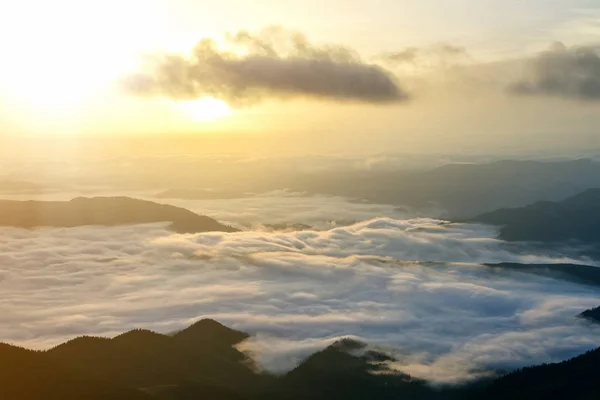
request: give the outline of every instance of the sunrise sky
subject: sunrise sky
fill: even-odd
[[[594,46],[600,44],[600,0],[375,0],[259,0],[255,1],[149,0],[94,1],[54,0],[22,0],[0,4],[0,47],[3,53],[0,71],[0,135],[8,141],[36,138],[127,137],[190,137],[214,144],[210,150],[247,151],[249,143],[263,142],[265,151],[375,152],[393,150],[411,152],[448,151],[576,150],[597,148],[600,143],[596,131],[600,118],[600,62]],[[204,37],[214,41],[203,48],[195,45]]]

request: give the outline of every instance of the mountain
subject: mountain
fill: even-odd
[[[600,307],[596,307],[596,308],[586,310],[579,315],[581,317],[597,323],[600,323]]]
[[[248,357],[234,346],[249,337],[246,333],[230,329],[213,320],[202,320],[181,331],[168,336],[139,328],[112,338],[78,337],[46,351],[34,351],[0,343],[0,398],[19,400],[179,400],[205,399],[226,400],[336,400],[404,399],[423,400],[544,399],[598,399],[600,382],[596,377],[600,361],[600,348],[562,363],[525,368],[493,380],[487,380],[460,387],[431,387],[426,381],[389,369],[390,356],[371,350],[363,343],[350,339],[343,339],[311,355],[292,370],[280,376],[259,372]]]
[[[521,208],[501,209],[475,217],[472,221],[500,226],[500,237],[505,240],[514,241],[563,242],[572,240],[595,245],[600,239],[600,189],[590,189],[560,202],[541,201]]]
[[[235,345],[250,337],[245,333],[228,328],[213,320],[201,320],[187,328],[171,335],[164,335],[146,330],[134,330],[112,338],[79,337],[46,351],[33,351],[7,345],[0,345],[0,398],[24,400],[58,399],[63,400],[79,399],[178,400],[203,398],[228,400],[257,399],[349,399],[396,398],[399,393],[418,399],[436,399],[439,392],[428,387],[424,382],[403,374],[391,374],[383,362],[390,360],[387,356],[366,350],[364,344],[347,339],[340,341],[309,357],[295,369],[280,377],[258,372],[249,358],[236,349]]]
[[[192,380],[196,378],[209,379],[224,384],[235,378],[233,386],[246,383],[245,388],[261,380],[243,362],[248,361],[246,356],[232,347],[249,336],[229,328],[210,320],[202,320],[181,332],[168,336],[145,330],[134,330],[111,339],[83,337],[72,340],[47,351],[44,355],[60,364],[69,365],[97,379],[141,388],[173,385],[185,380]]]
[[[505,269],[548,277],[587,285],[600,286],[600,268],[595,266],[575,264],[531,264],[509,263],[499,263],[497,264],[486,264],[487,267],[498,269]]]
[[[282,377],[280,384],[283,393],[291,391],[296,394],[296,398],[332,400],[339,399],[397,399],[400,395],[404,398],[419,399],[431,399],[438,398],[439,393],[426,385],[425,381],[413,378],[408,375],[391,371],[384,362],[393,360],[386,355],[366,350],[365,344],[349,339],[343,339],[312,355],[302,362],[299,366]]]
[[[233,346],[249,336],[244,333],[233,330],[211,320],[202,320],[175,335],[164,335],[146,330],[134,330],[110,339],[95,337],[79,337],[46,351],[32,351],[0,343],[0,398],[20,400],[47,399],[65,400],[78,399],[118,399],[128,400],[171,399],[173,393],[181,393],[184,400],[185,388],[194,387],[196,396],[200,393],[231,393],[234,399],[240,393],[253,394],[271,381],[272,377],[254,372],[251,368],[252,363]]]
[[[73,399],[100,400],[152,400],[150,396],[138,390],[110,381],[100,380],[81,371],[73,366],[57,362],[46,354],[4,344],[0,344],[0,399],[27,400],[69,400]]]
[[[454,219],[461,218],[471,218],[480,214],[501,208],[512,207],[521,207],[539,200],[559,201],[593,187],[600,187],[600,164],[587,159],[568,161],[552,162],[507,160],[484,164],[450,164],[428,170],[393,170],[385,171],[379,170],[318,172],[288,177],[287,182],[280,182],[280,187],[286,187],[294,191],[342,196],[366,200],[370,202],[407,206],[418,209],[434,207],[440,210],[444,218]]]
[[[476,391],[470,398],[474,399],[498,400],[502,399],[521,400],[562,400],[566,399],[581,400],[591,400],[600,399],[600,381],[597,376],[600,365],[600,348],[560,363],[541,365],[522,369],[508,374],[497,379],[480,391]]]
[[[126,197],[101,197],[87,198],[81,197],[66,201],[24,201],[0,200],[0,226],[7,226],[25,228],[31,228],[44,226],[57,227],[74,227],[92,225],[108,226],[165,222],[171,222],[170,229],[179,233],[193,233],[213,231],[233,232],[237,229],[222,224],[208,217],[199,215],[182,208]]]

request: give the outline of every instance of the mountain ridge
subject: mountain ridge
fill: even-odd
[[[113,226],[165,222],[171,222],[169,229],[179,233],[196,233],[213,231],[230,232],[237,232],[235,228],[220,223],[209,217],[196,214],[186,209],[169,205],[123,196],[116,197],[79,197],[66,201],[50,201],[30,200],[26,201],[10,200],[0,200],[0,226],[6,226],[30,229],[38,227],[68,227],[91,226]]]
[[[460,400],[505,398],[526,399],[562,399],[567,397],[553,397],[548,386],[562,395],[571,393],[573,399],[591,399],[600,389],[600,382],[594,378],[596,368],[600,366],[600,348],[563,362],[519,369],[497,378],[455,387],[433,387],[423,380],[389,369],[387,361],[395,361],[388,356],[370,351],[365,344],[349,338],[340,340],[308,357],[292,370],[280,376],[258,372],[245,362],[249,359],[233,346],[249,337],[246,333],[229,328],[213,320],[205,319],[169,336],[143,329],[135,329],[111,338],[79,337],[45,351],[36,351],[0,343],[0,396],[7,399],[24,400],[73,400],[77,399],[104,400],[184,400],[201,398],[225,400],[298,400],[302,399],[353,400],[408,398],[418,400]],[[575,378],[575,374],[584,375],[586,380],[583,384]],[[544,384],[548,375],[554,379],[551,385]],[[547,397],[534,396],[539,392]]]
[[[510,241],[528,241],[548,243],[575,241],[583,243],[596,244],[600,239],[600,188],[592,188],[558,202],[542,201],[536,202],[523,207],[513,208],[505,208],[480,215],[468,221],[500,226],[499,238]]]

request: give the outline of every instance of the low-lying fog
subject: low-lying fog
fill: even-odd
[[[386,206],[352,203],[339,198],[278,196],[277,204],[264,199],[236,210],[236,200],[196,202],[192,209],[224,221],[238,223],[321,223],[320,231],[274,232],[255,229],[233,234],[213,233],[176,236],[162,224],[117,227],[45,228],[30,230],[0,227],[0,337],[4,341],[35,348],[46,348],[79,335],[114,335],[133,328],[150,328],[164,333],[179,329],[202,317],[212,317],[225,324],[251,333],[254,337],[242,345],[265,368],[276,372],[292,368],[304,357],[341,337],[355,337],[393,354],[398,360],[396,367],[405,372],[437,382],[454,382],[477,377],[492,369],[504,369],[565,359],[600,345],[600,328],[575,317],[578,313],[600,303],[597,288],[517,272],[486,268],[481,263],[509,261],[534,263],[582,261],[540,254],[537,249],[510,245],[495,239],[496,230],[482,225],[445,224],[431,219],[370,218],[380,214],[402,217],[406,212]],[[327,229],[328,220],[363,221]]]

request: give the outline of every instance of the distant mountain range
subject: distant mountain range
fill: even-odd
[[[190,176],[188,170],[177,173],[152,170],[152,176],[147,176],[148,183],[140,186],[141,179],[121,181],[119,177],[107,178],[91,182],[120,190],[170,188],[157,193],[155,197],[164,199],[211,200],[253,197],[251,193],[265,193],[286,189],[294,193],[316,194],[341,196],[368,202],[404,206],[416,213],[426,212],[448,219],[465,219],[503,208],[522,207],[537,201],[560,201],[590,188],[600,187],[600,163],[589,159],[566,161],[530,161],[508,160],[482,164],[450,164],[430,169],[373,169],[339,168],[317,169],[313,172],[291,168],[281,170],[276,168],[255,170],[236,169],[218,179],[210,174],[194,174]],[[0,193],[9,194],[42,193],[49,190],[39,184],[19,181],[0,181]],[[74,187],[71,182],[62,182],[61,186]]]
[[[600,187],[600,164],[591,160],[584,159],[560,162],[518,161],[502,161],[486,164],[450,164],[429,170],[357,171],[349,171],[321,172],[290,177],[287,182],[280,182],[279,185],[295,191],[335,195],[368,200],[370,202],[409,206],[418,209],[437,207],[442,211],[442,217],[450,219],[468,218],[500,208],[525,206],[539,200],[559,201],[590,188]]]
[[[364,344],[350,339],[341,340],[305,359],[298,367],[281,376],[260,372],[249,358],[234,347],[249,336],[245,333],[230,329],[212,320],[202,320],[170,336],[144,330],[134,330],[111,339],[94,337],[79,337],[46,351],[33,351],[0,343],[0,398],[19,400],[178,400],[199,399],[236,400],[315,399],[332,400],[403,399],[425,400],[518,399],[596,399],[600,389],[600,381],[596,377],[600,362],[600,349],[561,363],[522,369],[494,380],[478,382],[461,387],[432,387],[422,380],[388,369],[386,362],[394,360],[384,354],[368,350]]]
[[[42,227],[74,227],[92,225],[109,226],[163,222],[171,222],[170,229],[179,233],[193,233],[213,231],[233,232],[237,229],[222,224],[206,216],[201,216],[183,208],[125,197],[103,197],[85,198],[81,197],[68,201],[24,201],[0,200],[0,226],[27,228]]]
[[[577,241],[594,245],[598,244],[600,240],[600,189],[590,189],[584,192],[559,202],[542,201],[521,208],[501,209],[475,217],[472,221],[500,226],[500,238],[511,241],[562,242],[571,241]]]
[[[485,264],[491,268],[510,270],[517,272],[527,273],[586,285],[596,286],[600,286],[600,267],[588,265],[568,264],[531,264],[509,263]]]
[[[35,195],[42,194],[50,192],[58,192],[57,188],[53,188],[49,186],[44,185],[26,181],[16,180],[12,180],[0,179],[0,194],[8,194]]]
[[[251,196],[252,195],[236,191],[229,191],[219,190],[219,191],[204,189],[170,189],[156,194],[156,198],[167,199],[186,199],[190,200],[194,199],[199,200],[218,200],[242,198]]]

